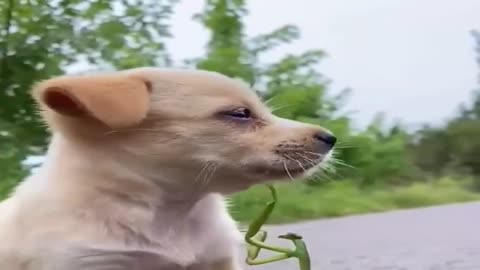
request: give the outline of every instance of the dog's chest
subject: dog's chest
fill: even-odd
[[[89,239],[84,242],[75,244],[63,242],[51,246],[42,252],[36,252],[37,256],[28,270],[78,270],[82,269],[97,270],[177,270],[194,269],[190,266],[199,265],[206,265],[222,259],[234,257],[239,237],[238,230],[223,206],[223,202],[219,201],[215,198],[211,198],[196,205],[190,214],[185,218],[171,216],[164,222],[155,223],[157,227],[153,227],[148,230],[137,230],[125,227],[109,230],[112,234],[105,238]]]
[[[168,247],[168,253],[175,253],[179,256],[196,263],[206,260],[214,260],[216,256],[219,258],[231,256],[237,247],[237,244],[241,241],[241,237],[235,223],[230,216],[227,211],[222,197],[215,195],[210,195],[199,201],[184,220],[174,226],[166,226],[167,230],[159,234],[162,235],[162,247]]]
[[[208,196],[197,203],[187,215],[180,215],[175,211],[161,214],[158,218],[159,221],[143,234],[135,234],[131,236],[134,238],[128,241],[138,248],[137,250],[145,250],[150,253],[150,258],[154,258],[156,253],[158,255],[157,260],[161,260],[170,262],[175,265],[187,266],[193,264],[206,263],[233,256],[241,237],[236,225],[227,212],[221,197],[213,195]],[[136,260],[139,258],[135,252],[131,259]]]
[[[44,265],[39,269],[37,264],[36,266],[30,270],[49,270],[53,269],[64,270],[81,270],[85,269],[94,270],[184,270],[186,267],[163,256],[152,252],[142,251],[126,251],[108,250],[86,249],[74,249],[72,253],[68,254],[63,253],[63,257],[55,259]]]

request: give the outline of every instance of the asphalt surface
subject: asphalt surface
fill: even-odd
[[[312,260],[312,270],[480,270],[480,202],[390,212],[322,220],[295,224],[267,227],[270,243],[290,246],[286,240],[276,239],[277,235],[289,232],[294,232],[303,236],[308,245]],[[287,261],[260,266],[246,266],[246,269],[259,270],[299,270],[296,260]]]

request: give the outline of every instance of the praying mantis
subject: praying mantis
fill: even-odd
[[[293,233],[288,233],[277,237],[292,241],[294,246],[293,249],[271,246],[265,243],[267,236],[267,232],[261,229],[270,216],[278,200],[276,191],[273,185],[267,185],[272,197],[272,201],[268,202],[265,208],[261,213],[249,226],[245,235],[245,240],[248,245],[246,263],[249,265],[258,265],[285,260],[291,258],[295,258],[299,261],[300,270],[310,270],[310,257],[305,243],[302,239],[302,237]],[[262,249],[270,251],[278,254],[266,259],[256,259]]]

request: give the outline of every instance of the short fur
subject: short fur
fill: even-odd
[[[328,134],[325,130],[314,126],[279,118],[273,115],[245,84],[216,73],[202,71],[147,68],[139,68],[117,72],[93,75],[57,77],[40,83],[34,87],[33,95],[41,109],[41,113],[53,134],[45,162],[39,170],[22,182],[11,196],[0,204],[0,269],[11,270],[175,270],[180,269],[201,270],[205,269],[240,270],[240,261],[237,254],[241,241],[241,236],[225,207],[223,196],[270,180],[300,177],[316,169],[329,153],[331,148],[318,141],[318,134]],[[251,119],[238,119],[230,112],[247,107],[252,113]]]

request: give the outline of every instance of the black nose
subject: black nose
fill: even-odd
[[[330,147],[333,147],[335,144],[337,140],[337,138],[333,135],[327,132],[319,132],[314,135],[314,137],[316,140],[324,143]]]

